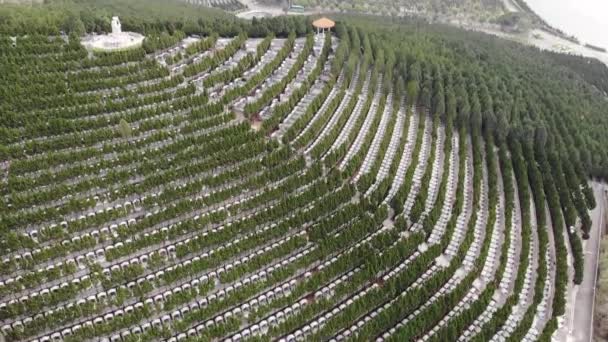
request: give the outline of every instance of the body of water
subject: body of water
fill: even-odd
[[[530,8],[550,25],[561,30],[566,34],[575,36],[583,43],[588,43],[608,49],[608,0],[525,0]]]

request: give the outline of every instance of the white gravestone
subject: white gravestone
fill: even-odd
[[[115,17],[112,17],[111,26],[113,35],[114,34],[119,34],[122,32],[121,28],[121,24],[118,17],[117,16],[113,16]]]

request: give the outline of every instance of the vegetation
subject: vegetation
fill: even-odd
[[[601,251],[599,259],[599,266],[598,287],[596,304],[596,314],[594,318],[594,330],[596,335],[600,338],[604,338],[608,337],[608,331],[605,330],[606,325],[605,323],[608,318],[608,310],[607,312],[608,298],[608,250],[606,246],[608,245],[608,238],[604,237],[601,242]]]
[[[505,12],[502,2],[494,0],[474,1],[467,0],[449,1],[438,1],[386,0],[378,1],[356,0],[295,0],[294,4],[302,5],[307,8],[318,8],[333,11],[370,14],[388,16],[408,16],[417,15],[435,19],[439,17],[450,18],[467,18],[479,21],[488,21],[496,18]]]
[[[276,339],[424,340],[453,341],[464,335],[473,340],[548,340],[557,328],[557,319],[564,314],[568,287],[568,248],[572,251],[574,283],[579,285],[585,276],[582,240],[589,238],[592,224],[588,210],[596,205],[588,178],[606,179],[608,168],[605,105],[605,67],[476,34],[405,19],[340,16],[334,34],[313,34],[307,16],[283,17],[246,22],[214,10],[178,3],[67,0],[29,7],[0,6],[0,60],[0,170],[0,275],[0,329],[9,341],[43,340],[202,341],[223,338],[257,341]],[[79,43],[80,34],[107,30],[109,14],[122,16],[123,28],[147,35],[141,49],[89,53]],[[493,2],[483,2],[483,8],[493,8]]]

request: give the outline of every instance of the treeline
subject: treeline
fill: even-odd
[[[567,156],[579,178],[590,177],[608,178],[608,153],[604,147],[608,145],[608,137],[604,133],[608,123],[602,96],[608,88],[608,69],[597,61],[547,52],[476,33],[438,25],[431,25],[412,19],[337,16],[337,32],[340,37],[345,22],[355,26],[360,35],[372,37],[374,50],[396,55],[395,71],[400,75],[407,75],[407,94],[418,99],[421,105],[437,104],[428,85],[437,75],[452,74],[478,84],[476,94],[471,96],[459,89],[438,99],[442,101],[454,97],[459,104],[457,121],[471,118],[501,138],[513,134],[519,139],[533,138],[539,128],[561,156]],[[292,32],[300,37],[312,31],[311,18],[301,16],[288,16],[245,21],[214,10],[186,4],[161,3],[157,0],[128,0],[129,7],[116,0],[69,0],[30,7],[4,6],[0,8],[0,16],[7,18],[0,25],[0,33],[15,35],[73,33],[80,31],[80,21],[86,32],[109,31],[109,12],[120,16],[124,29],[150,34],[143,48],[149,51],[168,46],[183,34],[234,36],[244,32],[249,37],[265,37],[271,33],[278,37],[286,37]],[[1,43],[10,49],[11,41],[5,38]],[[425,72],[432,76],[427,80]]]

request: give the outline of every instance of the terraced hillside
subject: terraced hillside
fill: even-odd
[[[448,18],[454,20],[471,20],[479,22],[484,22],[495,19],[508,12],[505,9],[502,1],[496,0],[436,0],[432,1],[424,0],[376,0],[372,1],[366,0],[295,0],[294,4],[301,5],[310,9],[321,9],[327,11],[331,11],[355,13],[362,13],[389,16],[410,16],[414,15],[432,18]]]
[[[582,166],[557,152],[578,134],[559,135],[540,126],[544,112],[511,87],[518,73],[502,80],[498,71],[485,78],[473,67],[449,61],[449,51],[424,38],[370,30],[356,24],[339,23],[336,34],[254,35],[255,27],[230,37],[212,34],[186,37],[183,32],[149,34],[143,48],[111,53],[87,53],[73,34],[68,40],[40,35],[0,38],[0,88],[3,98],[0,119],[0,232],[0,329],[8,341],[321,341],[514,341],[549,340],[564,312],[567,284],[583,280],[581,241],[591,227],[587,207],[595,206]],[[587,121],[597,120],[592,102],[587,103]],[[571,116],[549,122],[559,131]],[[589,166],[601,170],[601,159],[594,159]],[[570,270],[566,261],[569,252],[575,265]],[[564,69],[574,83],[583,81]]]

